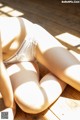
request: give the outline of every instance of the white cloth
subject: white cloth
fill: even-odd
[[[22,44],[16,53],[8,59],[4,61],[4,64],[8,64],[13,63],[24,61],[24,62],[27,61],[33,61],[35,59],[36,49],[37,42],[34,38],[34,32],[35,28],[34,30],[35,24],[32,24],[31,22],[32,27],[31,25],[31,30],[29,25],[28,28],[30,29],[27,29],[27,34]]]

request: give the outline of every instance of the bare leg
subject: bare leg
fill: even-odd
[[[6,68],[3,63],[2,61],[0,65],[1,65],[0,68],[1,66],[0,76],[1,80],[0,78],[0,89],[4,102],[6,108],[2,111],[0,112],[0,116],[2,112],[7,112],[8,114],[8,120],[13,120],[16,112],[16,105],[14,101],[13,93],[12,86],[10,80],[10,79],[7,73]]]
[[[55,77],[51,74],[48,74],[43,77],[41,81],[39,81],[39,75],[38,71],[37,66],[35,63],[25,62],[20,62],[22,63],[14,64],[7,69],[8,73],[10,74],[12,85],[13,85],[14,93],[15,100],[18,105],[24,112],[31,113],[35,114],[41,112],[49,107],[60,95],[64,89],[66,85],[66,84]],[[11,74],[10,72],[11,70]]]
[[[47,103],[46,107],[49,107],[61,94],[65,88],[66,87],[66,83],[65,83],[53,75],[54,74],[49,73],[47,74],[42,78],[40,82],[40,86],[43,91],[46,95],[47,99]]]
[[[42,92],[39,87],[39,75],[34,64],[29,62],[22,62],[20,63],[11,65],[13,66],[8,67],[8,69],[7,70],[10,76],[14,92],[14,94],[15,100],[19,107],[24,111],[28,113],[36,113],[40,112],[41,108],[43,108],[43,107],[45,103],[45,99],[42,93]],[[10,72],[11,70],[11,74]]]
[[[38,25],[34,24],[34,28],[35,30],[34,34],[35,38],[34,36],[35,39],[38,43],[36,56],[37,60],[50,70],[50,71],[62,80],[70,85],[79,91],[80,91],[80,63],[69,51],[64,48],[63,47],[57,40],[44,29]]]

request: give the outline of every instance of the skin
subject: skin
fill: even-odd
[[[1,110],[0,115],[1,113],[2,112],[6,112],[10,113],[9,114],[8,118],[12,120],[13,120],[16,112],[16,105],[14,101],[13,94],[13,92],[11,82],[9,76],[8,76],[6,68],[3,62],[3,53],[2,55],[3,51],[3,50],[1,38],[1,27],[0,29],[0,91],[3,97],[3,98],[6,108],[2,111]]]
[[[1,70],[0,89],[1,92],[6,106],[11,108],[13,109],[15,105],[14,104],[14,98],[15,100],[15,101],[18,105],[24,112],[31,113],[35,114],[43,111],[49,107],[61,94],[62,92],[65,88],[67,83],[75,88],[80,91],[80,72],[80,64],[78,60],[70,53],[65,49],[63,47],[57,40],[44,29],[40,26],[36,24],[34,30],[33,30],[32,23],[27,20],[23,18],[1,18],[0,22],[1,40],[2,44],[0,48],[1,48]],[[21,31],[22,31],[20,25],[20,19],[22,19],[24,23],[25,27],[24,33],[27,37],[27,32],[29,28],[32,29],[34,34],[34,39],[37,40],[36,53],[35,57],[37,61],[47,68],[51,71],[51,73],[47,73],[40,81],[39,73],[39,69],[37,64],[35,61],[31,62],[24,62],[16,63],[9,65],[5,66],[3,61],[11,57],[19,48],[23,41],[24,36]],[[72,73],[74,69],[75,67],[75,75],[73,74]],[[10,24],[10,19],[13,24]],[[16,33],[14,30],[14,25],[16,28],[15,27]],[[6,24],[1,24],[1,22],[4,23]],[[3,87],[3,83],[4,85],[4,90]],[[7,93],[7,98],[6,96]]]

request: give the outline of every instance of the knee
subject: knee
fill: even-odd
[[[14,95],[15,100],[17,104],[20,108],[21,110],[27,113],[30,113],[35,114],[39,113],[43,111],[47,108],[46,105],[47,107],[47,102],[44,97],[43,97],[40,95],[36,97],[36,93],[34,98],[32,97],[33,98],[29,97],[29,92],[28,95],[24,94],[24,95],[18,91],[16,91]],[[34,95],[33,94],[33,96],[34,96]]]

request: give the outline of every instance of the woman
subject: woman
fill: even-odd
[[[25,112],[35,114],[43,111],[49,107],[60,95],[66,86],[66,82],[78,90],[80,90],[80,64],[78,60],[73,56],[65,49],[63,47],[58,41],[43,28],[42,27],[27,20],[23,18],[17,17],[19,18],[13,17],[9,17],[7,18],[0,18],[0,25],[1,37],[2,47],[1,45],[2,51],[2,60],[1,72],[2,72],[0,84],[1,84],[1,92],[3,96],[5,103],[6,107],[9,107],[13,109],[13,104],[15,99],[15,101],[20,108]],[[37,64],[37,60],[39,62],[51,71],[51,73],[46,74],[40,81],[39,78],[39,69]],[[8,93],[8,98],[5,94],[3,87],[3,82],[5,86],[7,85],[6,89]],[[74,67],[75,69],[75,75],[71,73],[73,72],[74,74]],[[10,99],[8,101],[8,103],[6,99]],[[15,97],[14,98],[13,100],[13,95]],[[4,78],[2,77],[5,76]],[[11,87],[12,84],[12,89]]]

